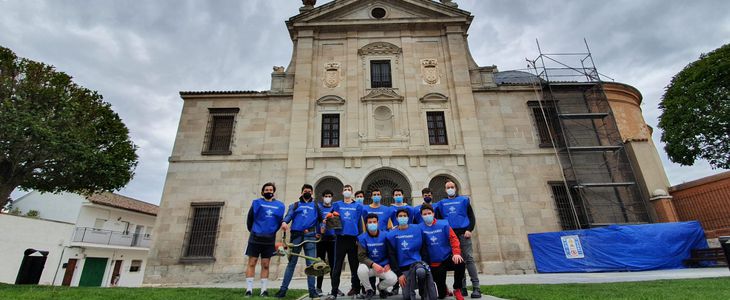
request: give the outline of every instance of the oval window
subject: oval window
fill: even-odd
[[[375,8],[371,11],[371,15],[373,18],[380,19],[384,18],[386,16],[386,12],[385,9],[378,7],[376,8]]]

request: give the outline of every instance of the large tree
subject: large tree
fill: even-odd
[[[666,143],[665,149],[671,161],[684,165],[693,165],[696,160],[701,158],[707,160],[713,168],[730,168],[730,43],[707,54],[702,54],[698,60],[689,64],[674,77],[667,88],[659,107],[663,111],[660,117],[659,127],[663,129],[662,141]]]
[[[17,188],[30,189],[45,192],[60,192],[65,191],[85,194],[120,189],[130,181],[137,163],[136,147],[129,138],[129,131],[118,116],[97,92],[75,84],[70,76],[46,64],[19,57],[9,49],[0,46],[0,208],[5,205],[12,191]]]

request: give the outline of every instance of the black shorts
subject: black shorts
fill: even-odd
[[[275,247],[275,243],[258,243],[253,241],[253,237],[249,237],[248,244],[244,255],[251,257],[270,258],[274,255],[276,250]]]

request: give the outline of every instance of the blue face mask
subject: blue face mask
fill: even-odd
[[[431,215],[422,216],[422,218],[425,224],[432,224],[434,219],[434,217],[431,213]]]
[[[359,197],[355,199],[356,202],[362,204],[364,200],[364,198],[361,198]]]
[[[398,217],[397,220],[399,224],[400,225],[404,225],[408,224],[409,218],[407,217]]]
[[[377,231],[378,229],[378,224],[376,223],[368,223],[367,226],[368,231],[373,232]]]
[[[403,196],[394,196],[394,199],[396,203],[403,203]]]
[[[380,196],[373,196],[372,199],[374,203],[378,203],[380,202],[382,197]]]

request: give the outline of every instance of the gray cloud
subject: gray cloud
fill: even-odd
[[[21,56],[49,63],[73,76],[78,83],[102,93],[129,126],[134,142],[140,146],[140,162],[135,179],[120,193],[153,203],[159,203],[182,104],[177,94],[179,90],[264,90],[269,88],[271,65],[288,65],[293,47],[283,21],[298,12],[301,2],[280,0],[156,1],[104,0],[44,1],[0,1],[0,44],[12,49]],[[537,54],[535,39],[539,38],[544,49],[551,52],[583,51],[583,37],[589,40],[599,70],[621,82],[633,85],[644,93],[644,115],[648,123],[655,128],[659,114],[657,107],[664,88],[674,74],[699,56],[728,42],[730,34],[730,1],[597,1],[457,0],[461,8],[472,12],[475,16],[469,39],[472,53],[480,65],[496,65],[502,70],[525,68],[525,57],[534,58]],[[675,184],[714,173],[704,162],[691,167],[681,167],[668,161],[664,152],[660,151],[671,182]],[[659,144],[659,130],[654,133],[654,141]]]

